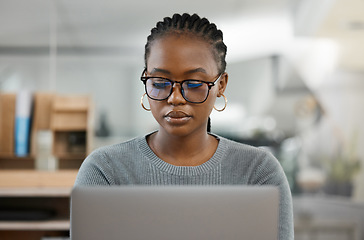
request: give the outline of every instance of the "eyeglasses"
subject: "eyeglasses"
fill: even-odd
[[[208,97],[210,89],[212,88],[221,77],[222,73],[212,82],[205,81],[199,80],[189,79],[181,81],[174,81],[167,78],[159,77],[153,77],[143,76],[147,70],[144,70],[142,74],[141,79],[145,86],[145,90],[148,97],[154,100],[161,101],[166,100],[172,93],[174,84],[176,83],[180,84],[181,88],[181,93],[183,97],[187,102],[194,103],[201,103],[205,102]]]

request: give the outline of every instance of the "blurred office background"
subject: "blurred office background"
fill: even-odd
[[[93,148],[141,135],[156,129],[156,124],[151,114],[140,107],[140,99],[144,90],[139,78],[144,66],[144,47],[147,37],[157,21],[176,12],[197,13],[216,23],[223,32],[228,51],[227,57],[229,80],[226,96],[229,100],[227,109],[222,113],[212,112],[212,131],[235,140],[258,146],[264,146],[276,155],[286,172],[294,196],[324,196],[327,201],[345,198],[355,205],[364,202],[364,147],[364,129],[362,124],[364,120],[364,2],[360,0],[198,0],[171,1],[163,0],[118,1],[110,0],[80,0],[76,1],[60,0],[49,1],[41,0],[0,0],[0,92],[16,92],[23,89],[39,92],[54,92],[58,94],[87,94],[91,96],[94,104]],[[363,228],[364,212],[358,213],[350,204],[348,216],[338,210],[337,215],[344,215],[354,221],[358,229]],[[299,198],[297,210],[304,207],[306,201]],[[335,206],[336,202],[324,202],[324,206],[330,205]],[[304,220],[311,217],[306,214],[301,214]]]

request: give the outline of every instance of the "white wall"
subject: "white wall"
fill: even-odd
[[[247,61],[236,62],[229,64],[228,62],[227,70],[229,77],[228,87],[226,93],[232,103],[237,102],[243,104],[246,110],[246,113],[250,115],[260,115],[266,112],[275,94],[272,67],[272,60],[268,55],[267,57],[255,59]]]

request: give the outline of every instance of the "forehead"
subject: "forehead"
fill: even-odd
[[[179,35],[174,34],[172,35],[167,35],[153,41],[147,61],[148,70],[155,68],[165,69],[172,73],[179,74],[188,71],[192,69],[201,68],[205,69],[207,73],[214,75],[218,73],[217,63],[215,59],[211,45],[200,37],[178,34]]]

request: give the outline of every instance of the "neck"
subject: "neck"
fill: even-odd
[[[196,166],[201,164],[205,162],[210,159],[215,152],[217,147],[218,143],[217,139],[207,133],[206,131],[198,133],[191,134],[187,136],[179,136],[171,135],[161,130],[151,135],[148,140],[148,144],[157,156],[163,160],[171,164],[179,166]]]

